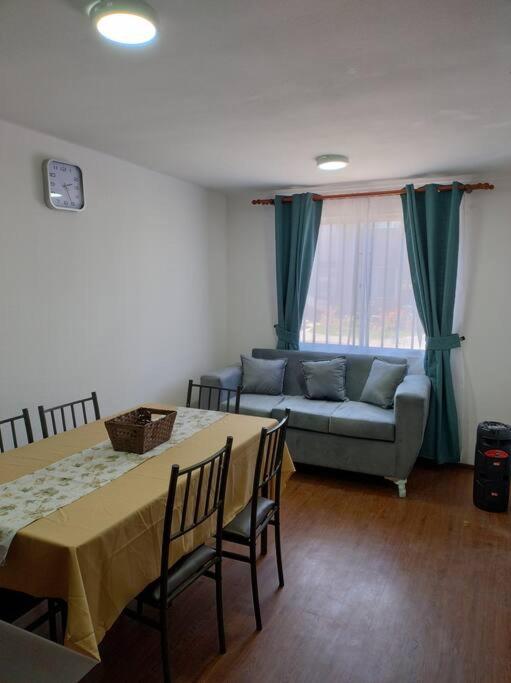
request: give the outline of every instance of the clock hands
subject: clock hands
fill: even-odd
[[[72,183],[65,184],[64,182],[63,186],[67,193],[69,198],[70,203],[71,201],[71,197],[68,188],[68,186],[72,185]]]

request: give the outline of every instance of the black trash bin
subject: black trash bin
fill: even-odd
[[[486,421],[478,424],[475,458],[473,497],[474,504],[481,509],[494,512],[504,512],[508,510],[509,492],[509,481],[511,458],[511,426],[500,422],[492,421]]]

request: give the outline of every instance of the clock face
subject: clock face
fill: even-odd
[[[81,170],[78,166],[64,162],[51,159],[45,162],[45,179],[46,203],[51,208],[75,211],[79,211],[83,209],[85,204],[83,186],[83,179]]]

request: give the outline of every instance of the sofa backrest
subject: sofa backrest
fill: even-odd
[[[327,360],[340,357],[346,357],[347,361],[346,376],[346,390],[348,398],[358,401],[368,376],[374,359],[377,358],[390,363],[402,364],[407,362],[407,357],[373,355],[344,352],[333,353],[314,351],[294,351],[256,348],[251,351],[254,358],[273,359],[284,358],[288,359],[284,380],[284,395],[304,395],[305,387],[301,361],[314,360]]]

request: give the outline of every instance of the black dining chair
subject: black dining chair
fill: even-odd
[[[188,385],[186,407],[191,407],[193,402],[199,408],[207,410],[214,410],[224,412],[232,412],[239,415],[240,405],[240,400],[242,387],[239,384],[236,389],[219,387],[205,384],[195,383],[190,379]]]
[[[223,612],[222,583],[222,533],[225,495],[233,437],[228,437],[224,447],[206,460],[182,470],[176,465],[172,466],[163,527],[160,577],[151,584],[136,598],[137,610],[125,610],[132,618],[160,630],[162,664],[165,683],[171,680],[168,637],[168,610],[175,598],[202,576],[215,579],[218,635],[220,654],[226,652]],[[214,547],[203,544],[181,559],[169,569],[170,545],[209,520],[216,512],[216,531]],[[143,615],[144,605],[159,609],[159,621]]]
[[[30,415],[28,409],[23,409],[21,414],[13,417],[0,420],[0,453],[5,453],[6,450],[13,450],[26,443],[30,445],[34,441]],[[30,611],[43,603],[44,599],[39,598],[23,593],[0,587],[0,619],[7,622],[12,623],[20,619]],[[36,619],[25,627],[28,630],[33,631],[48,620],[49,626],[49,633],[51,640],[57,641],[57,625],[56,616],[60,609],[58,601],[48,598],[47,605],[47,610]],[[17,429],[20,422],[24,425],[24,436]],[[5,431],[2,437],[2,427]]]
[[[21,414],[13,417],[0,420],[0,453],[4,453],[6,450],[15,449],[20,445],[19,438],[19,433],[16,428],[18,422],[24,423],[25,437],[22,442],[33,443],[33,434],[30,417],[28,409],[23,409]],[[6,432],[2,437],[2,426]]]
[[[96,392],[92,392],[91,396],[66,403],[49,408],[45,408],[41,404],[38,408],[43,438],[47,438],[49,434],[47,415],[51,424],[53,436],[60,432],[66,432],[71,426],[75,428],[81,424],[88,424],[89,418],[90,417],[87,411],[88,404],[92,405],[93,414],[95,420],[100,420],[100,414],[99,405]]]
[[[284,418],[273,429],[263,428],[261,433],[252,489],[252,498],[245,508],[224,528],[222,534],[224,541],[239,544],[249,548],[249,555],[223,550],[223,556],[250,564],[251,570],[252,593],[257,630],[262,630],[262,625],[257,578],[256,553],[257,540],[261,535],[261,554],[267,555],[267,537],[268,525],[274,525],[277,566],[280,588],[284,587],[284,581],[281,548],[280,517],[280,505],[282,462],[290,410],[286,409]]]

